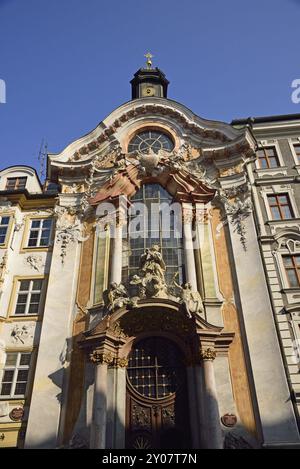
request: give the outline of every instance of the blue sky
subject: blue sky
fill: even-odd
[[[41,139],[46,139],[50,153],[61,151],[67,144],[91,130],[116,107],[130,99],[130,80],[133,74],[144,62],[144,53],[149,50],[155,55],[153,64],[163,70],[170,81],[169,97],[184,104],[202,117],[231,122],[233,118],[288,113],[300,113],[300,105],[291,101],[291,82],[300,77],[300,0],[184,0],[113,0],[0,0],[0,79],[5,80],[7,89],[7,103],[0,105],[0,168],[10,165],[25,164],[38,167],[37,157]]]

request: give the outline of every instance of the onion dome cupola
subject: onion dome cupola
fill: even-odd
[[[164,73],[157,67],[153,68],[152,64],[152,60],[153,55],[151,53],[147,53],[145,56],[147,60],[146,64],[146,68],[141,68],[134,74],[134,78],[130,81],[132,88],[132,99],[135,99],[149,97],[160,97],[167,98],[167,91],[169,82],[166,78]]]

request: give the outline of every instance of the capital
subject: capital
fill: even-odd
[[[97,364],[103,364],[110,365],[113,363],[114,359],[113,355],[109,352],[108,353],[97,351],[99,350],[95,350],[90,354],[89,358],[92,363]]]
[[[192,223],[194,218],[194,214],[192,209],[184,208],[183,209],[182,213],[183,223],[186,224],[190,224]]]
[[[214,349],[212,348],[208,348],[204,349],[200,349],[200,356],[202,360],[211,360],[213,361],[216,357],[216,353]]]
[[[196,210],[195,219],[197,223],[206,223],[208,218],[207,210],[205,209],[201,209],[197,208]]]
[[[114,366],[120,368],[126,368],[128,365],[129,360],[125,357],[117,357],[119,358],[115,358],[114,362]]]

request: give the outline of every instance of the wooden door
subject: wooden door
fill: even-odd
[[[186,387],[186,372],[182,354],[176,345],[168,339],[157,337],[151,337],[138,342],[133,348],[129,357],[129,364],[127,370],[126,432],[126,448],[154,449],[167,448],[165,449],[189,448],[190,442],[189,413]]]

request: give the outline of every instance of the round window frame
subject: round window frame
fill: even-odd
[[[173,146],[172,150],[168,151],[169,150],[163,150],[169,152],[167,153],[172,153],[176,148],[177,144],[175,136],[167,129],[165,127],[153,126],[148,126],[144,127],[139,127],[130,137],[127,143],[127,153],[131,155],[134,151],[129,152],[129,148],[134,139],[140,134],[147,132],[151,132],[151,131],[159,133],[163,135],[169,139]],[[145,155],[146,153],[141,152],[137,150],[138,154]]]

